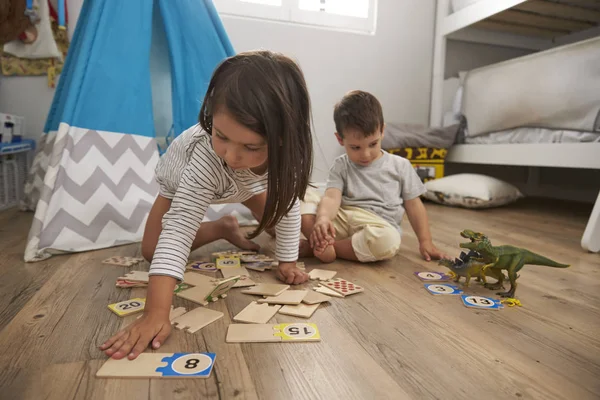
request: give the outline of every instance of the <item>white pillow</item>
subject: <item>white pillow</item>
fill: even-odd
[[[452,175],[438,179],[431,180],[425,183],[427,191],[423,196],[427,199],[440,204],[470,208],[486,208],[504,205],[511,203],[524,196],[514,185],[492,177],[478,174],[469,174],[465,173],[461,174]]]

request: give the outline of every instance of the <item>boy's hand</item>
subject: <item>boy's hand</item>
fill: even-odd
[[[127,355],[130,360],[134,359],[147,348],[151,341],[153,350],[158,349],[171,333],[171,325],[168,312],[166,315],[149,314],[145,314],[141,317],[114,335],[99,347],[104,351],[106,355],[115,359],[121,359]]]
[[[435,246],[432,241],[428,241],[420,244],[420,252],[424,259],[428,261],[434,259],[451,258],[439,250]]]
[[[300,284],[306,282],[309,278],[308,274],[297,267],[295,262],[280,262],[277,271],[278,278],[283,282],[290,284]]]
[[[333,245],[335,241],[334,239],[336,235],[335,228],[332,222],[326,217],[321,217],[317,219],[313,228],[313,231],[309,239],[312,248],[324,248],[328,245]]]

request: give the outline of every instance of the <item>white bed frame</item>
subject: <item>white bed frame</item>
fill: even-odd
[[[482,25],[484,20],[526,2],[528,0],[481,0],[451,14],[450,0],[437,0],[437,9],[432,80],[430,126],[441,126],[443,116],[443,86],[445,74],[446,42],[449,39],[537,50],[542,50],[586,39],[600,34],[600,28],[596,27],[558,37],[548,38],[519,35],[513,32],[493,32],[472,27]],[[533,167],[550,167],[600,169],[600,143],[554,143],[552,144],[467,144],[455,145],[448,150],[447,162],[476,164],[507,165]],[[600,251],[600,186],[599,193],[581,240],[581,245],[586,251],[595,252]]]

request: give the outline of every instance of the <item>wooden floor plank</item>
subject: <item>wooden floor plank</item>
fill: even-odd
[[[215,352],[218,358],[210,378],[189,380],[99,379],[94,376],[106,358],[97,346],[137,316],[121,318],[107,310],[107,304],[145,295],[145,289],[116,289],[114,279],[131,269],[148,270],[148,262],[129,268],[105,265],[100,262],[111,255],[139,255],[139,244],[78,254],[57,256],[38,263],[26,264],[21,259],[32,214],[10,210],[0,213],[0,358],[0,386],[4,397],[34,399],[193,399],[324,398],[339,399],[387,398],[594,399],[600,397],[600,255],[582,251],[580,241],[590,209],[567,210],[568,203],[525,201],[492,210],[469,210],[426,204],[436,245],[451,256],[459,256],[460,230],[471,229],[486,233],[494,244],[513,244],[572,266],[565,269],[526,265],[520,272],[517,295],[524,305],[492,312],[467,309],[457,296],[431,296],[414,275],[415,271],[446,269],[421,258],[413,229],[405,221],[400,254],[392,260],[364,265],[348,262],[323,265],[312,259],[305,260],[308,270],[314,267],[339,271],[337,275],[365,287],[365,292],[322,305],[309,320],[318,324],[323,340],[315,343],[225,344],[225,334],[233,316],[257,297],[241,293],[241,289],[233,289],[227,297],[207,306],[224,313],[224,317],[193,334],[175,330],[159,352]],[[193,259],[207,259],[211,252],[231,247],[221,240],[193,253]],[[275,271],[250,272],[255,282],[276,282]],[[473,282],[467,292],[493,297],[494,293]],[[271,323],[295,322],[307,320],[276,314]],[[274,242],[262,234],[257,241],[266,249],[273,249]],[[174,296],[174,305],[194,309],[197,305]],[[312,282],[293,289],[309,288],[317,284]],[[14,235],[6,235],[9,224]]]

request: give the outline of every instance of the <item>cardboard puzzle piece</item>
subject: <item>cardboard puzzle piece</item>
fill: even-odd
[[[420,280],[425,281],[429,281],[433,282],[440,281],[447,281],[451,279],[451,278],[448,274],[432,271],[422,271],[420,272],[416,272],[414,273]]]
[[[214,365],[216,357],[216,353],[141,353],[136,359],[130,360],[126,357],[119,360],[109,358],[96,373],[96,377],[101,378],[209,378]]]
[[[309,305],[305,304],[291,305],[286,305],[281,308],[277,313],[303,318],[310,318],[314,313],[320,305],[320,303]]]
[[[282,324],[230,324],[228,328],[226,339],[226,343],[263,342],[298,342],[321,341],[320,333],[316,324],[312,323],[284,323]]]
[[[317,292],[328,296],[329,296],[341,298],[345,296],[341,294],[332,290],[327,287],[323,286],[319,286],[312,289]]]
[[[232,267],[230,268],[224,268],[220,269],[221,272],[223,276],[223,278],[229,278],[233,276],[244,276],[249,277],[250,275],[247,269],[243,267]]]
[[[149,272],[145,271],[131,271],[129,272],[123,276],[116,279],[121,280],[126,280],[132,282],[139,282],[148,283],[149,281]]]
[[[234,321],[247,323],[254,324],[265,324],[277,313],[281,306],[277,305],[272,306],[268,304],[258,304],[255,300],[249,304],[241,311],[236,315],[233,318]]]
[[[287,290],[276,296],[270,296],[263,299],[259,299],[258,303],[278,304],[287,305],[295,305],[300,304],[306,295],[308,291],[306,290]]]
[[[183,282],[190,285],[195,286],[200,286],[208,284],[213,284],[216,280],[216,278],[193,272],[185,272],[184,275]]]
[[[216,301],[220,298],[224,298],[227,296],[227,292],[235,285],[240,278],[238,275],[224,280],[217,280],[213,279],[208,282],[198,282],[200,284],[190,289],[182,291],[176,294],[179,297],[205,306],[210,302]],[[191,273],[198,276],[199,274]],[[204,277],[210,279],[209,277]]]
[[[192,271],[200,271],[213,272],[217,271],[217,267],[214,263],[208,262],[195,261],[187,264],[186,269]]]
[[[269,262],[273,263],[274,259],[263,254],[252,254],[248,255],[241,255],[240,257],[241,261],[245,263],[264,262]]]
[[[115,265],[120,266],[124,266],[129,267],[137,264],[141,262],[145,261],[144,258],[138,257],[118,256],[114,256],[109,258],[102,261],[103,264]]]
[[[169,318],[172,324],[174,319],[186,313],[188,311],[183,307],[172,308],[174,307],[172,305],[171,308]],[[142,317],[142,315],[141,315],[136,318],[138,319]]]
[[[260,283],[248,289],[242,291],[242,293],[247,294],[263,296],[276,296],[282,293],[290,287],[289,285],[279,284],[270,284]]]
[[[217,258],[215,263],[217,268],[217,269],[236,268],[242,267],[241,266],[240,257],[224,256],[226,257],[221,257]]]
[[[198,307],[176,318],[172,322],[176,328],[182,330],[186,330],[191,333],[193,333],[223,317],[224,314],[221,312],[202,307]]]
[[[344,296],[346,296],[362,292],[364,291],[364,288],[346,280],[341,278],[334,278],[334,279],[327,281],[321,284],[332,290]]]
[[[121,279],[117,279],[116,283],[116,287],[123,288],[148,287],[147,286],[149,285],[147,283],[141,282],[134,282],[126,280]]]
[[[191,288],[189,287],[193,287],[191,285],[184,283],[180,283],[176,285],[174,289],[174,293],[178,293],[182,291]]]
[[[333,278],[337,273],[337,271],[331,271],[320,269],[312,269],[308,274],[311,280],[314,280],[327,281]]]
[[[246,276],[240,276],[240,279],[234,284],[233,288],[255,286],[256,284],[253,280]]]
[[[464,293],[457,285],[447,284],[425,284],[424,286],[426,290],[430,293],[434,295],[456,295]]]
[[[460,295],[464,305],[469,308],[485,309],[492,310],[499,310],[504,308],[504,307],[500,300],[497,300],[492,298],[480,296],[470,295]]]
[[[322,303],[323,302],[328,302],[331,298],[330,296],[310,290],[308,290],[306,295],[303,299],[302,302],[309,305]]]
[[[257,252],[249,250],[227,250],[229,251],[224,251],[212,253],[211,256],[211,260],[215,260],[220,257],[238,257],[238,258],[245,255],[253,255],[257,254]]]
[[[120,317],[124,317],[130,315],[141,312],[143,312],[145,305],[145,298],[135,298],[108,305],[109,310],[110,310],[114,313]]]
[[[247,269],[263,272],[266,270],[270,270],[272,267],[270,262],[254,262],[252,263],[244,263],[243,266]]]

